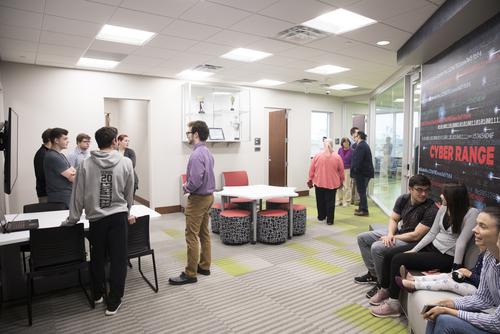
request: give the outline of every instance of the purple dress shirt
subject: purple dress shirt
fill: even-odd
[[[201,195],[207,195],[212,194],[215,190],[214,162],[214,158],[203,141],[194,146],[193,151],[188,161],[186,176],[187,174],[187,180],[183,190],[187,193]]]
[[[344,165],[344,169],[350,169],[351,165],[352,154],[352,150],[350,147],[348,150],[344,150],[341,146],[341,148],[339,148],[338,153],[341,157],[343,161]]]

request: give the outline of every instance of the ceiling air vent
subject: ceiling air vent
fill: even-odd
[[[304,84],[311,84],[317,82],[317,80],[310,79],[305,78],[298,80],[297,80],[293,82]]]
[[[204,65],[200,65],[196,66],[195,70],[215,71],[222,69],[222,66],[213,65],[209,64],[202,64]]]
[[[323,38],[329,35],[328,33],[312,28],[300,25],[298,25],[283,31],[277,34],[275,38],[280,40],[294,43],[303,44],[319,39]]]

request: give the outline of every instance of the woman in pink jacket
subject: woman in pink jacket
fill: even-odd
[[[321,223],[326,218],[328,225],[333,225],[335,210],[335,199],[337,189],[341,187],[344,181],[344,167],[342,159],[333,149],[333,144],[332,139],[328,138],[324,140],[324,149],[312,159],[309,171],[309,175],[308,184],[309,188],[315,187],[315,191],[318,215],[318,219]]]

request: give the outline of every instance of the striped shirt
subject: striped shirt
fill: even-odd
[[[477,291],[474,295],[458,298],[454,300],[455,307],[458,311],[458,317],[481,329],[495,333],[500,333],[500,264],[490,252],[486,250],[483,260],[483,267],[479,287]],[[478,312],[487,309],[496,307],[495,313],[490,314]]]

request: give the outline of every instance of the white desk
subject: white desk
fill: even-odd
[[[252,211],[253,229],[252,244],[255,244],[257,239],[257,201],[259,200],[280,197],[289,197],[289,224],[288,228],[289,232],[289,240],[293,234],[293,197],[297,197],[298,195],[295,191],[295,187],[283,187],[264,185],[251,185],[249,186],[244,186],[224,187],[222,191],[215,193],[215,195],[221,196],[222,202],[222,210],[224,210],[224,204],[229,201],[229,197],[244,197],[252,200]]]

